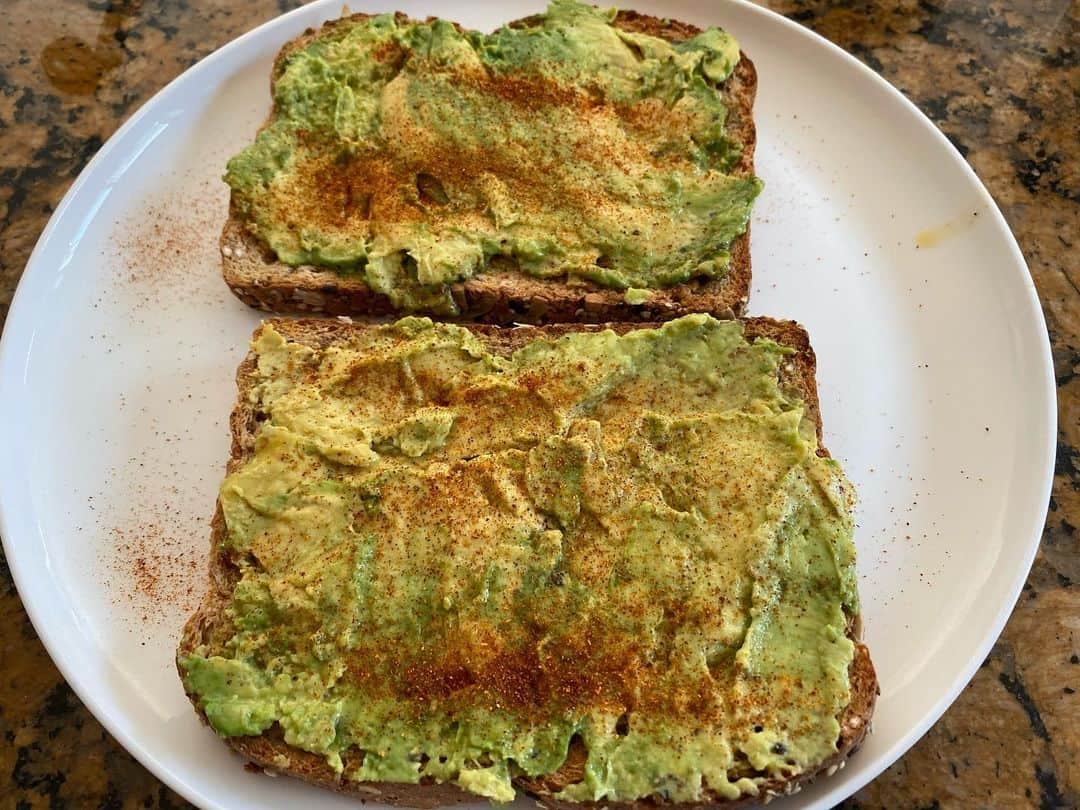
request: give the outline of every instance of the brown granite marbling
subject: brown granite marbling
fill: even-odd
[[[1066,808],[1080,805],[1080,446],[1080,272],[1073,249],[1080,236],[1080,7],[1069,0],[838,0],[767,0],[767,5],[823,34],[887,77],[935,120],[987,184],[1018,237],[1040,294],[1052,339],[1059,394],[1060,441],[1053,495],[1043,542],[1024,593],[1000,641],[958,701],[912,751],[849,802],[847,808],[1012,807]],[[256,24],[296,4],[294,0],[115,0],[6,0],[0,8],[0,323],[31,249],[54,206],[88,159],[139,104],[194,61]],[[180,807],[186,805],[118,746],[71,693],[37,640],[0,559],[0,807]]]

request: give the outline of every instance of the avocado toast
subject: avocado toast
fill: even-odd
[[[323,321],[270,321],[260,327],[237,377],[240,393],[232,418],[232,453],[213,525],[210,592],[183,634],[177,665],[196,710],[238,751],[263,767],[381,802],[418,806],[529,794],[546,806],[732,803],[768,799],[840,766],[868,730],[877,684],[867,651],[859,642],[850,486],[822,446],[812,350],[801,326],[762,318],[726,322],[695,314],[663,325],[461,327],[412,318],[382,327]]]
[[[412,311],[501,323],[664,319],[695,311],[740,312],[750,284],[749,212],[761,185],[752,172],[755,137],[752,109],[757,80],[753,65],[728,33],[625,11],[607,12],[569,0],[556,0],[547,11],[484,36],[441,20],[413,21],[402,15],[356,15],[328,23],[285,46],[272,72],[273,112],[253,144],[230,161],[231,213],[221,238],[224,278],[236,295],[253,306],[276,312],[382,315]]]

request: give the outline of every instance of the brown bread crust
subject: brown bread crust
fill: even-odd
[[[568,286],[563,280],[533,277],[515,270],[512,263],[497,261],[474,278],[452,285],[452,294],[460,310],[460,319],[499,324],[524,323],[538,324],[567,322],[660,321],[695,312],[740,314],[745,307],[751,284],[750,228],[732,243],[728,273],[721,279],[696,279],[654,292],[644,305],[626,304],[622,292],[588,282]],[[220,239],[223,277],[232,291],[248,305],[274,313],[384,316],[399,312],[386,297],[371,290],[360,278],[310,266],[293,267],[280,262],[257,237],[249,233],[232,207]],[[734,73],[721,87],[728,107],[727,129],[743,146],[743,152],[732,173],[741,176],[753,175],[756,140],[753,110],[758,78],[752,61],[743,53]],[[625,30],[654,35],[675,43],[701,32],[691,24],[620,10],[613,24]],[[370,15],[358,14],[309,30],[283,47],[275,62],[271,82],[279,75],[285,57],[318,37],[330,35],[344,21],[364,19]],[[532,17],[509,24],[513,26],[528,25]],[[400,21],[409,19],[399,12]]]
[[[423,808],[478,801],[478,797],[450,784],[359,783],[339,779],[323,757],[286,745],[277,725],[261,736],[225,738],[225,742],[247,759],[269,772],[292,776],[317,785],[380,803]],[[773,779],[764,784],[760,795],[732,801],[713,795],[706,802],[678,804],[687,810],[716,807],[733,808],[766,800],[770,797],[794,792],[822,773],[830,774],[842,766],[867,734],[879,687],[867,648],[858,641],[858,618],[852,616],[847,633],[856,643],[856,654],[850,666],[851,700],[839,717],[841,729],[836,752],[816,768],[793,779]],[[219,503],[212,521],[209,588],[203,603],[185,626],[177,655],[184,656],[203,643],[221,641],[233,635],[226,611],[237,572],[221,548],[227,532]],[[778,370],[781,384],[797,391],[807,406],[807,416],[816,425],[820,443],[821,423],[815,379],[816,360],[806,332],[797,322],[758,318],[743,319],[745,334],[750,341],[765,337],[796,350]],[[651,807],[676,804],[659,798],[629,802],[576,803],[555,800],[552,795],[580,778],[584,752],[572,747],[567,762],[555,773],[536,779],[518,776],[514,785],[544,806],[564,810],[605,807],[614,810],[647,810]],[[543,327],[525,326],[509,329],[485,325],[466,325],[495,353],[508,355],[533,339],[610,328],[620,334],[639,328],[655,328],[661,324],[615,323],[595,325],[562,324]],[[237,370],[238,397],[230,419],[232,444],[227,472],[239,469],[251,456],[260,416],[249,401],[255,367],[254,357],[249,355]],[[268,320],[285,338],[318,348],[332,344],[365,325],[322,319],[292,320]],[[204,724],[206,719],[196,697],[189,695]]]

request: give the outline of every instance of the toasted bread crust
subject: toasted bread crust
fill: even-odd
[[[745,307],[751,284],[750,227],[732,243],[730,264],[723,279],[696,279],[653,292],[647,303],[628,305],[621,292],[586,281],[570,285],[561,280],[534,277],[514,269],[511,262],[494,263],[475,277],[450,286],[462,320],[501,324],[522,323],[539,324],[564,322],[595,323],[618,321],[643,322],[668,319],[695,312],[740,314]],[[232,207],[220,239],[223,278],[234,293],[248,305],[273,313],[385,316],[399,312],[384,295],[375,292],[358,277],[307,265],[295,267],[284,264],[255,236],[251,234]],[[743,53],[734,73],[722,86],[728,109],[728,130],[744,149],[732,173],[739,176],[752,176],[756,141],[753,108],[758,76],[751,60]],[[613,23],[624,30],[650,34],[675,42],[695,36],[701,30],[689,24],[621,10]],[[275,62],[270,83],[279,75],[286,56],[321,36],[330,36],[343,21],[362,20],[371,15],[357,14],[309,30],[283,47]],[[527,25],[534,17],[510,23],[511,27]],[[409,19],[399,12],[399,21]]]
[[[319,786],[392,805],[426,808],[475,801],[477,797],[450,783],[437,784],[361,783],[340,779],[323,757],[287,745],[276,725],[259,737],[228,737],[224,741],[244,757],[268,771],[292,776]],[[839,717],[841,729],[836,752],[816,768],[794,779],[766,781],[759,796],[730,801],[714,795],[704,802],[678,804],[682,808],[738,807],[759,802],[773,796],[794,792],[823,772],[832,774],[855,751],[867,733],[879,686],[867,648],[857,641],[855,656],[849,668],[851,700]],[[187,655],[202,643],[228,638],[233,632],[225,610],[237,575],[221,548],[227,530],[219,503],[212,521],[209,588],[203,603],[185,626],[177,656]],[[805,330],[798,323],[764,318],[744,318],[744,333],[750,341],[765,337],[796,350],[778,371],[781,384],[798,392],[821,439],[821,422],[815,379],[816,359]],[[566,764],[557,772],[538,779],[515,778],[515,786],[544,806],[564,810],[586,807],[605,807],[617,810],[642,810],[670,803],[658,798],[633,802],[576,803],[553,799],[556,793],[579,778],[582,759],[572,748]],[[573,332],[612,329],[620,334],[639,328],[657,328],[660,324],[614,323],[593,325],[565,324],[507,329],[488,325],[466,325],[491,351],[506,356],[537,337],[556,337]],[[254,381],[255,359],[250,354],[237,370],[238,398],[230,419],[232,442],[227,468],[230,473],[240,468],[251,456],[260,419],[248,396]],[[322,319],[292,320],[268,320],[285,338],[318,348],[330,345],[355,330],[370,327]],[[848,625],[848,635],[858,641],[858,619],[854,616]],[[194,696],[189,695],[204,724],[207,719]]]

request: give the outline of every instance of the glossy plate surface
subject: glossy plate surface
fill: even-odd
[[[765,10],[739,3],[643,2],[638,10],[732,30],[760,73],[757,167],[766,184],[754,217],[752,312],[797,319],[808,327],[817,355],[826,441],[860,491],[858,546],[865,629],[882,685],[872,736],[844,770],[781,805],[828,807],[866,783],[914,743],[955,697],[989,650],[1014,604],[1036,549],[1046,511],[1053,463],[1055,417],[1049,345],[1035,291],[1015,241],[984,187],[934,126],[884,81],[824,40]],[[192,68],[145,105],[99,152],[59,206],[25,270],[0,347],[0,522],[7,558],[32,621],[67,680],[106,727],[149,768],[190,800],[209,808],[355,807],[352,800],[289,780],[251,774],[196,719],[172,666],[180,626],[203,586],[209,517],[228,450],[227,415],[235,395],[233,374],[259,317],[232,297],[218,276],[217,236],[228,205],[220,177],[226,158],[247,143],[268,111],[270,62],[284,41],[340,12],[340,2],[316,2],[247,34]],[[361,8],[447,16],[483,30],[542,9],[537,3],[371,1]]]

